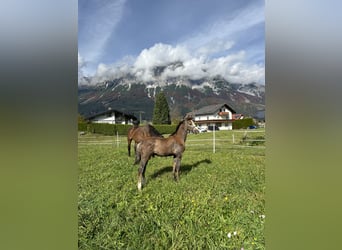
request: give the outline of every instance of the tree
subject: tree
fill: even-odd
[[[182,117],[180,107],[177,107],[177,106],[173,108],[170,112],[170,116],[172,117],[171,122],[173,124],[178,124],[182,119]]]
[[[83,116],[79,114],[78,115],[78,123],[85,123],[86,122]]]
[[[170,112],[168,104],[165,96],[163,92],[159,92],[155,97],[155,102],[153,114],[153,118],[152,120],[153,124],[171,124],[171,121],[169,112]]]

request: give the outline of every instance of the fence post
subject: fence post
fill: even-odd
[[[232,141],[234,145],[235,143],[235,137],[233,132],[232,137]]]
[[[119,139],[118,130],[116,133],[116,137],[117,147],[119,147]]]
[[[215,145],[216,147],[215,143],[216,145],[216,141],[215,138],[216,140],[215,135],[215,123],[213,126],[213,153],[215,153],[216,149]]]

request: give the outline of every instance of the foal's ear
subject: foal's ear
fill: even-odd
[[[183,119],[184,120],[193,120],[193,118],[192,114],[189,113],[185,115]]]

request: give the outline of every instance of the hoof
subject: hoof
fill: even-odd
[[[141,191],[143,186],[144,184],[145,186],[146,180],[145,178],[141,178],[143,179],[138,181],[138,185],[137,186],[139,191]]]

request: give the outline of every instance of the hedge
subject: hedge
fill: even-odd
[[[106,135],[114,135],[118,132],[119,135],[127,135],[128,131],[132,126],[133,125],[123,124],[116,124],[94,123],[78,123],[78,131],[85,131],[90,133],[94,133]],[[246,119],[236,120],[233,123],[233,129],[243,129],[247,128],[252,125],[254,125],[254,122],[252,118],[244,118]],[[152,125],[162,134],[169,134],[173,133],[176,129],[178,125]]]
[[[78,131],[87,131],[87,124],[85,123],[80,123],[79,121],[78,126]]]
[[[119,136],[120,135],[127,135],[128,131],[132,126],[133,125],[119,124],[114,124],[96,123],[78,123],[78,131],[85,131],[90,133],[94,133],[106,135],[116,135],[118,131]]]
[[[232,125],[233,125],[233,129],[245,129],[252,125],[254,125],[254,122],[252,118],[244,118],[246,119],[235,120]]]
[[[78,131],[85,131],[85,132],[101,134],[106,135],[116,135],[118,131],[119,136],[120,135],[127,135],[128,131],[132,126],[133,125],[123,124],[115,124],[95,123],[78,123]],[[155,128],[162,134],[169,134],[173,133],[176,129],[178,125],[154,125]]]
[[[171,134],[176,131],[177,125],[168,125],[164,124],[162,125],[153,125],[156,129],[158,131],[162,134]]]

